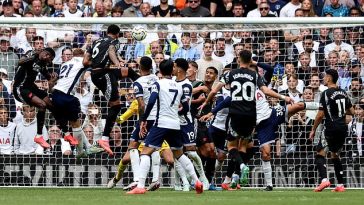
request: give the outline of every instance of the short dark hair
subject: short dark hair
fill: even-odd
[[[175,61],[176,65],[180,68],[186,72],[189,66],[188,61],[183,58],[177,58]]]
[[[174,64],[172,60],[164,60],[160,62],[159,69],[162,75],[172,75],[173,69]]]
[[[109,26],[108,25],[107,33],[109,34],[118,35],[120,33],[120,29],[119,26],[118,26],[114,24],[113,24]]]
[[[333,83],[335,83],[336,85],[338,78],[339,78],[338,73],[336,70],[332,69],[328,69],[327,71],[326,69],[326,75],[330,75],[332,79]]]
[[[213,70],[216,75],[218,75],[218,71],[215,67],[211,66],[209,67],[208,68],[207,66],[206,71],[209,70]]]
[[[190,65],[193,67],[196,67],[194,68],[198,69],[198,64],[194,61],[190,61],[189,64]]]
[[[44,38],[41,36],[35,36],[32,38],[32,42],[42,40],[40,41],[44,41]]]
[[[239,54],[240,60],[244,63],[248,63],[250,62],[252,57],[252,53],[248,50],[242,50]]]
[[[144,56],[142,58],[141,56],[140,63],[140,68],[141,70],[145,70],[147,71],[151,69],[152,69],[152,59],[150,57]]]

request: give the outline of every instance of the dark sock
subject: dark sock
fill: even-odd
[[[232,149],[229,151],[229,155],[231,155],[231,157],[235,159],[236,163],[235,167],[235,171],[234,169],[235,173],[241,172],[240,171],[240,164],[242,164],[242,162],[243,162],[241,157],[237,149]]]
[[[319,155],[316,155],[315,160],[316,167],[319,173],[320,181],[322,181],[322,179],[327,178],[327,171],[325,166],[326,162],[326,160],[323,156]]]
[[[42,135],[43,134],[42,132],[45,120],[45,111],[41,111],[39,109],[36,115],[37,123],[37,133],[38,135]]]
[[[340,159],[339,158],[335,158],[333,159],[332,160],[332,161],[334,165],[335,174],[338,182],[338,184],[342,184],[344,183],[343,172],[343,167]]]
[[[253,157],[255,153],[254,152],[253,148],[247,148],[246,153],[245,159],[243,159],[243,162],[246,164],[250,163],[249,162]]]
[[[116,118],[120,111],[121,107],[120,103],[119,105],[116,105],[109,108],[108,113],[106,120],[105,126],[103,134],[103,136],[105,136],[109,137],[110,135],[110,133],[115,123]]]
[[[205,168],[205,165],[207,161],[207,157],[203,156],[205,155],[199,154],[200,157],[202,162],[202,164]]]
[[[233,173],[234,173],[236,165],[236,162],[234,158],[229,154],[229,158],[227,170],[226,175],[227,177],[231,178]]]
[[[207,158],[205,169],[205,174],[209,182],[211,183],[212,181],[213,175],[214,177],[215,167],[216,159],[214,158],[209,158],[211,157]]]

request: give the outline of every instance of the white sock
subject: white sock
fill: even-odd
[[[240,169],[243,170],[243,169],[246,165],[243,163],[240,164]]]
[[[180,158],[178,160],[183,168],[184,168],[187,174],[189,174],[194,182],[198,181],[198,178],[195,172],[194,167],[191,161],[186,155],[182,154]],[[181,176],[181,173],[180,174]]]
[[[362,149],[363,151],[362,141],[360,140],[363,140],[362,137],[363,130],[362,132],[363,123],[361,122],[357,122],[356,125],[356,130],[357,134],[356,132],[358,138],[357,143],[357,147],[359,155],[360,156],[362,156]]]
[[[239,175],[238,175],[234,173],[232,176],[232,181],[234,182],[238,182],[239,178]]]
[[[318,110],[319,108],[319,103],[315,102],[305,102],[305,109],[308,110]]]
[[[136,149],[131,149],[130,151],[129,149],[130,155],[131,165],[133,173],[133,177],[134,181],[138,181],[139,173],[139,167],[140,169],[139,164],[140,164],[139,151]]]
[[[205,179],[207,179],[204,172],[202,161],[200,157],[197,153],[196,151],[187,151],[187,154],[190,159],[191,159],[194,166],[200,177],[200,178]]]
[[[87,148],[85,149],[89,149],[92,145],[93,144],[90,144],[85,134],[84,135],[84,131],[82,137],[83,145]]]
[[[105,136],[101,136],[103,137],[100,139],[107,141],[109,141],[109,137]]]
[[[72,131],[74,136],[78,141],[79,142],[77,146],[77,152],[80,153],[83,151],[83,137],[84,139],[83,135],[84,136],[86,137],[82,129],[81,128],[81,127],[77,128],[72,128]]]
[[[159,151],[154,151],[151,156],[152,160],[152,166],[151,170],[153,175],[152,182],[155,182],[159,180],[160,163],[160,158],[161,160],[160,156]]]
[[[226,175],[223,183],[228,184],[231,182],[231,178],[227,176]]]
[[[180,185],[180,179],[182,179],[183,185],[189,184],[189,182],[186,175],[185,169],[184,169],[179,161],[175,159],[175,164],[174,162],[175,168],[175,183],[176,185]]]
[[[270,161],[262,161],[262,165],[264,174],[264,176],[267,186],[273,186],[272,181],[272,170]]]
[[[145,186],[145,184],[146,178],[149,172],[150,168],[150,156],[146,155],[142,155],[140,158],[140,164],[139,169],[140,167],[139,174],[139,179],[137,187],[140,188],[144,188]]]
[[[215,173],[221,170],[222,169],[223,161],[216,160],[215,167]]]

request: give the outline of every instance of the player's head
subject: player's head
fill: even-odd
[[[140,63],[140,70],[146,71],[150,71],[152,68],[152,59],[150,57],[144,56],[142,58],[141,56]]]
[[[84,55],[84,50],[83,50],[79,48],[75,48],[73,51],[73,56],[76,57],[83,57]]]
[[[159,69],[162,75],[165,76],[171,76],[173,71],[174,64],[172,60],[164,60],[160,63],[159,68]]]
[[[50,64],[53,60],[55,56],[55,52],[52,48],[48,47],[44,49],[39,53],[39,59],[42,63],[43,62],[47,64]]]
[[[175,70],[174,68],[174,74],[175,76],[178,72],[182,72],[184,74],[186,73],[189,67],[188,61],[182,58],[177,58],[175,61],[174,66]]]
[[[216,79],[218,76],[218,70],[214,67],[211,66],[211,67],[206,68],[205,78],[205,82],[209,83],[213,83]]]
[[[242,50],[239,54],[240,62],[244,63],[245,64],[249,64],[251,61],[252,55],[251,51],[247,50]]]
[[[120,30],[119,26],[118,26],[114,24],[113,24],[109,26],[108,25],[107,34],[110,34],[118,36],[120,32]]]
[[[325,86],[331,84],[336,84],[338,79],[339,78],[338,73],[337,71],[333,69],[328,69],[330,70],[326,70],[326,74],[324,78],[324,84]]]

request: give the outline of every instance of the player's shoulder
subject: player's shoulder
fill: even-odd
[[[36,56],[36,54],[32,54],[34,55],[27,56],[20,58],[19,62],[18,63],[19,66],[29,65],[29,63],[31,63],[35,62]]]

